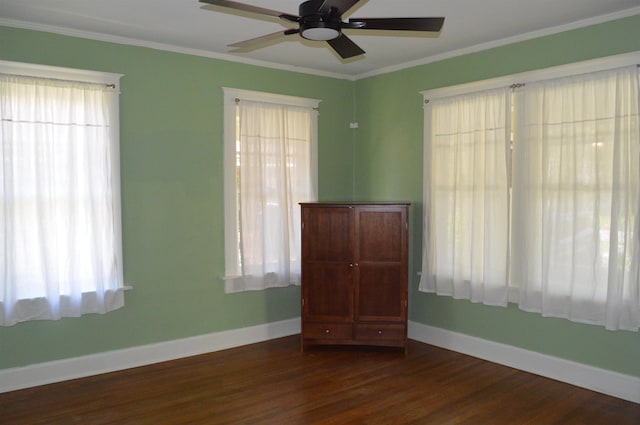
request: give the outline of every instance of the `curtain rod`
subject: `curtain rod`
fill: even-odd
[[[77,80],[63,79],[46,77],[42,77],[26,75],[18,74],[12,74],[0,73],[3,76],[16,77],[31,78],[41,80],[58,81],[62,82],[79,83],[90,85],[103,86],[108,88],[115,89],[117,84],[111,83],[99,83]]]
[[[236,105],[240,103],[241,99],[236,97],[235,99],[234,97],[234,101]],[[318,111],[321,109],[318,107],[312,107],[314,108],[310,108],[316,111]]]

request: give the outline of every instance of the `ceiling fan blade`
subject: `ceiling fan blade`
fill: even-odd
[[[326,42],[344,59],[350,58],[365,53],[365,51],[363,50],[344,34],[339,35],[341,36]]]
[[[224,7],[247,12],[276,17],[288,20],[294,22],[298,22],[300,18],[298,16],[274,10],[268,9],[246,4],[233,1],[223,0],[199,0],[200,2],[222,7]]]
[[[341,15],[352,8],[352,7],[361,0],[325,0],[321,6],[319,7],[319,11],[324,12],[329,12],[332,7],[336,9],[339,15]]]
[[[238,42],[228,45],[229,47],[233,47],[239,50],[246,51],[253,50],[258,48],[263,47],[267,44],[274,42],[282,41],[286,36],[294,34],[299,33],[299,29],[289,29],[285,31],[281,31]]]
[[[343,27],[348,28],[382,30],[413,31],[421,31],[440,32],[444,22],[444,17],[432,17],[430,18],[369,18],[349,19],[349,22]]]

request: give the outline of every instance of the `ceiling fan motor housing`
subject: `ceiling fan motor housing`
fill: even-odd
[[[322,13],[317,8],[318,2],[311,0],[300,4],[299,8],[300,22],[299,20],[300,30],[300,34],[303,38],[311,40],[330,40],[336,38],[340,35],[342,26],[341,16],[334,7],[328,12]]]

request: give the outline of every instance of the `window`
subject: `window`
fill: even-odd
[[[3,240],[3,248],[0,260],[0,324],[7,326],[29,320],[75,317],[88,313],[105,313],[123,306],[123,293],[120,212],[118,130],[118,94],[117,85],[120,76],[115,75],[4,62],[0,62],[0,189],[2,193],[0,211],[0,230]]]
[[[638,162],[640,158],[638,66],[619,63],[639,59],[637,55],[598,62],[599,69],[578,73],[574,65],[569,72],[548,78],[548,73],[514,76],[528,81],[516,86],[482,88],[476,85],[466,93],[457,88],[454,96],[432,96],[425,110],[425,228],[421,290],[494,305],[516,302],[524,310],[586,323],[603,325],[608,329],[638,330],[640,326],[640,207]],[[486,85],[504,85],[504,78]]]
[[[440,293],[487,303],[500,305],[505,303],[507,294],[504,284],[507,270],[508,240],[508,207],[509,197],[505,151],[508,141],[508,89],[496,89],[488,91],[430,101],[431,148],[428,152],[430,166],[426,169],[429,195],[429,204],[432,221],[424,224],[430,228],[428,252],[437,254],[430,268],[437,278]]]
[[[318,101],[314,100],[272,94],[225,88],[225,291],[229,293],[295,285],[300,283],[300,250],[301,230],[299,202],[316,201],[316,155],[317,111]]]

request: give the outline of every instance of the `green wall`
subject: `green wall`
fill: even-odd
[[[319,189],[322,199],[352,199],[353,139],[349,124],[353,119],[353,82],[265,68],[157,50],[87,40],[31,31],[0,27],[0,59],[103,71],[125,74],[121,81],[121,166],[123,210],[124,281],[135,289],[126,293],[125,308],[105,315],[92,315],[55,321],[34,321],[0,329],[0,369],[14,367],[283,320],[299,316],[299,288],[295,287],[230,295],[224,295],[221,278],[224,269],[223,232],[223,86],[321,99],[319,122]]]
[[[8,368],[282,320],[299,316],[299,288],[287,288],[225,296],[219,278],[223,273],[222,86],[264,91],[322,99],[319,123],[319,195],[321,200],[406,200],[412,202],[410,320],[640,377],[640,339],[637,333],[615,332],[522,312],[515,307],[503,308],[489,307],[417,292],[421,252],[422,178],[422,90],[478,80],[640,49],[640,16],[630,18],[480,52],[354,82],[257,67],[213,59],[22,30],[0,27],[0,59],[123,73],[121,105],[121,152],[125,278],[135,289],[126,293],[126,307],[106,315],[91,315],[76,319],[24,323],[0,329],[0,369]],[[358,130],[348,129],[351,121],[359,122]]]
[[[640,15],[628,18],[518,43],[356,81],[356,107],[359,126],[356,144],[355,183],[356,199],[407,200],[413,202],[410,268],[410,320],[595,366],[640,377],[640,335],[630,332],[610,332],[601,327],[577,324],[566,320],[543,318],[537,314],[525,313],[512,306],[508,308],[490,307],[419,292],[417,288],[419,280],[417,273],[421,270],[423,114],[421,91],[480,80],[621,53],[640,50]]]

